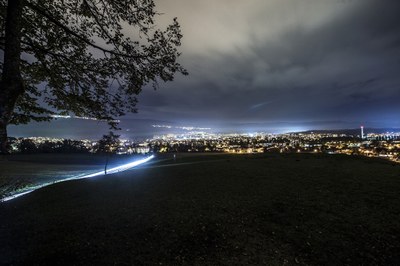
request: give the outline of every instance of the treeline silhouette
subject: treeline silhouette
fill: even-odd
[[[9,138],[9,144],[11,148],[10,150],[14,153],[22,153],[26,154],[33,153],[89,153],[94,151],[85,146],[83,141],[67,139],[62,140],[58,141],[43,141],[39,143],[35,142],[33,139],[25,138],[20,139],[14,138]]]

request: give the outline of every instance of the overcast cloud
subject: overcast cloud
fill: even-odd
[[[162,84],[157,92],[147,87],[139,97],[139,114],[130,115],[123,119],[122,127],[134,128],[136,119],[150,119],[189,125],[216,126],[226,124],[237,126],[252,124],[265,125],[265,130],[278,128],[283,124],[304,129],[312,128],[355,127],[362,123],[372,127],[400,127],[400,1],[395,0],[194,0],[156,0],[157,10],[165,14],[157,19],[160,26],[165,25],[176,16],[181,24],[184,37],[180,62],[189,70],[190,76],[177,76],[174,82]]]
[[[387,126],[399,126],[400,104],[400,74],[400,2],[393,0],[255,0],[245,1],[233,0],[212,1],[164,0],[158,2],[158,9],[165,14],[160,23],[172,16],[178,16],[184,35],[181,61],[191,73],[189,77],[177,77],[175,82],[163,85],[157,92],[147,91],[141,97],[140,109],[145,116],[187,121],[193,120],[254,121],[258,122],[331,120],[365,122],[379,120]]]

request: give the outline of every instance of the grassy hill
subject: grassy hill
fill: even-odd
[[[400,165],[375,159],[339,156],[309,155],[305,154],[273,155],[268,154],[241,156],[217,155],[177,156],[176,160],[167,157],[158,159],[152,164],[118,174],[57,184],[41,189],[23,197],[0,204],[0,264],[123,265],[342,265],[400,265]]]

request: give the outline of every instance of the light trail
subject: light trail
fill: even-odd
[[[97,176],[112,174],[125,171],[145,163],[149,161],[155,157],[154,155],[149,156],[149,157],[119,166],[109,169],[105,172],[106,171],[102,171],[86,175],[81,176],[77,176],[55,181],[42,184],[32,187],[29,190],[18,193],[1,199],[0,202],[5,202],[22,196],[30,193],[38,189],[54,184],[68,181],[72,180],[76,180],[89,178]]]
[[[107,169],[106,174],[111,174],[128,170],[129,169],[135,167],[139,165],[147,162],[154,158],[154,155],[152,155],[148,157],[141,160],[136,161],[126,164],[116,167],[109,169]],[[87,178],[103,175],[105,174],[105,171],[101,171],[99,172],[87,175],[77,179]]]
[[[58,119],[58,118],[65,119],[73,119],[90,120],[105,122],[109,122],[107,120],[94,118],[95,117],[83,117],[79,116],[63,115],[50,115],[50,117]],[[111,120],[111,122],[121,123],[120,122],[120,120]]]

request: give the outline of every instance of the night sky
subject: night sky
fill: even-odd
[[[256,131],[277,132],[319,129],[355,128],[362,124],[368,127],[400,127],[400,1],[396,0],[201,0],[156,0],[157,11],[165,14],[157,20],[160,26],[170,22],[175,15],[181,24],[184,37],[179,61],[190,72],[189,76],[177,75],[174,81],[166,84],[162,83],[156,91],[147,86],[139,97],[138,114],[129,115],[122,119],[122,135],[128,137],[152,133],[151,124],[209,127],[216,131],[252,132]],[[107,124],[90,121],[60,119],[54,122],[12,127],[9,135],[30,135],[76,137],[95,137],[108,132]]]

